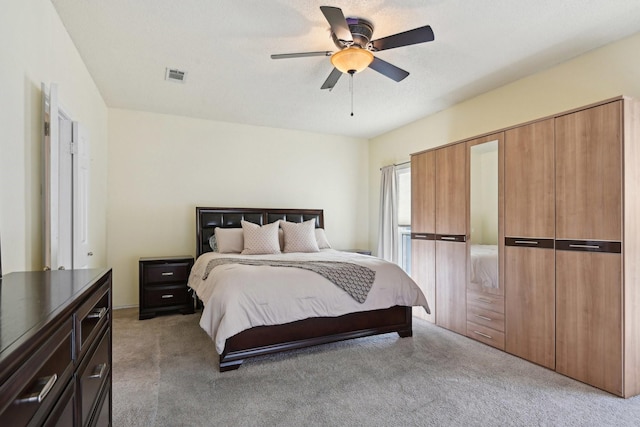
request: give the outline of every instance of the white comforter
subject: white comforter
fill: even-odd
[[[295,253],[272,255],[250,255],[207,253],[199,257],[192,269],[188,283],[205,305],[199,325],[213,338],[218,354],[223,352],[226,339],[242,331],[256,326],[282,324],[313,317],[332,317],[354,312],[388,308],[396,305],[411,306],[423,306],[429,312],[428,304],[424,295],[412,279],[398,265],[373,257],[328,249],[315,253]],[[340,288],[317,273],[297,268],[228,264],[215,267],[204,282],[202,277],[209,260],[217,257],[226,257],[256,259],[335,261],[351,262],[370,268],[376,272],[375,280],[365,302],[360,304]]]

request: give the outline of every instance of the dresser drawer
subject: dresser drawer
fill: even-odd
[[[51,412],[43,426],[46,427],[68,427],[73,425],[75,410],[75,381],[70,381],[67,387]]]
[[[480,325],[502,332],[504,332],[505,323],[504,319],[505,317],[503,313],[489,310],[470,304],[467,308],[467,320]]]
[[[486,327],[469,321],[467,323],[467,336],[481,342],[504,351],[505,347],[504,340],[504,333]]]
[[[76,314],[77,329],[76,334],[77,355],[77,361],[80,361],[87,350],[87,345],[93,341],[104,324],[107,323],[111,313],[110,281],[101,286],[86,302],[81,305]]]
[[[471,306],[496,312],[504,314],[504,296],[485,293],[472,290],[467,290],[467,307]]]
[[[72,376],[73,369],[72,346],[72,321],[70,317],[56,331],[39,349],[24,362],[21,366],[5,383],[0,386],[0,426],[21,426],[26,425],[33,419],[41,419],[35,423],[42,424],[41,418],[50,411]]]
[[[111,369],[109,357],[110,351],[110,330],[108,327],[104,332],[98,344],[92,352],[88,354],[86,363],[80,368],[79,375],[79,397],[81,412],[82,425],[86,425],[89,420],[97,399],[104,383],[109,378]]]
[[[145,285],[161,284],[175,282],[187,282],[189,275],[191,266],[190,263],[183,262],[181,263],[149,264],[146,264],[143,268],[144,270],[143,277]]]
[[[111,389],[109,385],[106,386],[108,387],[104,390],[95,415],[91,423],[91,427],[110,427],[111,413],[110,415],[111,403]]]
[[[148,307],[155,307],[179,305],[187,303],[190,299],[186,286],[182,285],[177,285],[173,286],[166,286],[145,288],[144,293],[145,305]]]

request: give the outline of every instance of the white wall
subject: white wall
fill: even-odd
[[[368,140],[235,124],[118,109],[109,109],[109,146],[108,261],[114,272],[114,306],[136,305],[138,301],[138,258],[145,256],[196,255],[195,206],[229,207],[324,208],[327,235],[334,248],[368,247]]]
[[[369,177],[370,185],[369,198],[370,238],[371,246],[375,248],[377,239],[380,167],[409,160],[409,154],[489,132],[620,95],[640,98],[640,32],[633,36],[575,58],[552,68],[491,91],[371,140],[370,147]]]
[[[2,3],[0,17],[0,119],[0,228],[3,273],[25,270],[39,270],[43,269],[42,250],[42,221],[41,182],[42,178],[41,123],[41,82],[59,84],[60,100],[65,109],[72,113],[74,119],[82,122],[90,132],[91,167],[90,238],[94,255],[91,266],[106,265],[106,185],[107,107],[50,1],[46,0],[14,0]]]

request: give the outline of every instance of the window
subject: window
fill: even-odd
[[[407,274],[411,274],[411,174],[410,163],[396,167],[396,175],[398,187],[398,231],[399,235],[398,242],[398,263]]]

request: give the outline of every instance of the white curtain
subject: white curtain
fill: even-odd
[[[377,256],[391,262],[397,263],[398,259],[398,215],[397,211],[398,189],[395,165],[386,166],[381,169],[381,182],[378,241]]]

